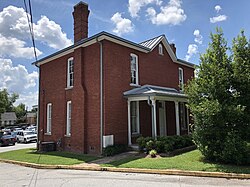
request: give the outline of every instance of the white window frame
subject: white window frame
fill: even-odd
[[[52,103],[48,103],[47,106],[47,124],[46,133],[47,135],[51,135],[52,123]]]
[[[138,56],[132,53],[130,55],[130,80],[131,78],[130,85],[133,86],[138,86],[139,84],[139,80],[138,65]],[[132,67],[132,59],[135,58],[135,68],[137,69],[133,70]],[[132,71],[136,72],[135,73],[136,78],[135,76],[135,82],[132,82],[132,77],[133,79],[132,75],[133,77]]]
[[[67,101],[67,114],[66,129],[66,136],[71,136],[71,128],[72,120],[71,122],[72,116],[72,106],[71,101]]]
[[[158,49],[159,54],[162,55],[163,55],[163,48],[162,44],[159,44]]]
[[[67,66],[67,88],[72,88],[74,83],[74,61],[73,57],[72,57],[68,59]],[[71,84],[71,80],[70,76],[72,73],[72,82]],[[72,67],[72,71],[70,71],[71,69],[71,65]],[[71,63],[72,61],[72,65]]]
[[[178,69],[178,73],[179,85],[180,91],[183,91],[184,89],[184,80],[183,69],[181,68]]]
[[[140,134],[140,128],[139,123],[140,125],[140,121],[139,118],[140,120],[139,111],[139,101],[135,101],[131,101],[131,110],[130,108],[131,114],[131,130],[133,135]],[[136,117],[136,121],[135,128],[136,126],[136,131],[133,132],[133,126],[132,128],[133,124],[134,126],[132,118],[135,116],[132,116],[132,111],[133,111],[132,107],[133,105],[132,103],[133,102],[137,103],[133,106],[137,106],[136,107],[136,114],[135,119]]]

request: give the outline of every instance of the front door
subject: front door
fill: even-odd
[[[166,114],[165,101],[159,101],[159,122],[160,132],[160,136],[165,136],[167,135],[166,122]]]

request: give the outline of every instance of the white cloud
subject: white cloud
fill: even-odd
[[[115,28],[114,30],[113,28],[113,32],[120,36],[123,34],[132,32],[134,31],[134,27],[131,21],[131,20],[124,18],[121,17],[121,13],[118,12],[116,13],[112,16],[111,21],[116,25]]]
[[[148,4],[152,4],[161,5],[162,3],[162,1],[160,0],[129,0],[128,10],[131,16],[131,17],[136,18],[134,17],[138,17],[138,14],[141,8],[148,5]]]
[[[227,19],[227,16],[225,15],[217,15],[217,16],[210,18],[210,22],[213,23],[224,21],[228,20]],[[215,10],[218,14],[221,9],[222,9],[221,6],[217,5],[215,6]]]
[[[7,89],[9,93],[10,93],[14,92],[19,94],[19,98],[16,102],[15,105],[17,105],[21,103],[23,103],[31,109],[31,106],[37,104],[38,100],[38,92],[36,91],[31,91],[36,89],[38,78],[38,73],[34,71],[30,73],[29,73],[25,67],[26,66],[20,65],[14,66],[11,60],[10,59],[6,59],[0,58],[0,89]]]
[[[0,57],[7,57],[24,58],[30,59],[34,58],[34,56],[33,47],[25,47],[26,42],[17,39],[15,38],[8,37],[8,38],[5,37],[0,34],[0,49],[1,47],[0,53]],[[36,50],[37,56],[41,55],[43,53],[37,49]]]
[[[185,21],[187,17],[184,12],[184,11],[181,7],[182,0],[170,0],[168,4],[165,6],[161,6],[160,9],[161,9],[160,13],[157,14],[157,13],[153,7],[148,8],[147,11],[147,17],[148,15],[150,19],[153,24],[160,25],[177,25]]]
[[[20,40],[25,40],[30,38],[29,28],[28,26],[27,17],[25,12],[23,8],[19,8],[14,6],[9,6],[5,8],[4,8],[2,12],[0,12],[0,34],[5,37],[8,38],[10,37],[19,39]],[[66,35],[62,30],[60,26],[53,21],[49,20],[46,16],[41,16],[41,19],[37,21],[38,22],[33,24],[34,29],[35,39],[36,40],[43,42],[49,46],[56,49],[60,49],[70,45],[72,44],[72,41],[68,39]]]
[[[215,6],[215,11],[218,13],[222,8],[218,5]]]
[[[218,16],[210,18],[210,22],[213,23],[224,21],[228,18],[227,17],[226,15],[218,15]]]
[[[37,23],[37,25],[34,25],[34,31],[35,39],[44,42],[50,46],[51,47],[56,49],[60,49],[66,47],[70,45],[72,45],[72,41],[68,39],[66,33],[63,32],[61,26],[57,24],[53,21],[49,20],[46,16],[41,16],[41,18]]]
[[[187,54],[185,57],[185,60],[188,61],[189,61],[189,60],[193,55],[198,53],[198,46],[195,44],[189,44]]]
[[[194,41],[199,44],[202,44],[203,40],[203,36],[201,35],[199,30],[197,29],[196,29],[193,34],[195,37]]]
[[[0,89],[5,88],[11,92],[22,93],[23,93],[27,90],[36,86],[36,82],[38,79],[38,73],[34,71],[31,73],[29,73],[25,67],[26,66],[21,65],[13,66],[13,64],[11,60],[10,59],[6,59],[0,58],[0,73],[1,71],[0,78]]]

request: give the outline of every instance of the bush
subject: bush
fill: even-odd
[[[222,152],[221,159],[223,162],[228,163],[234,163],[238,165],[243,164],[250,164],[249,162],[248,155],[247,146],[247,142],[243,141],[240,137],[240,136],[235,133],[230,133],[227,137],[225,141],[224,148]]]
[[[121,152],[126,152],[127,150],[127,146],[123,144],[116,144],[118,145],[106,146],[108,147],[104,148],[103,153],[104,156],[112,156],[116,154],[123,153]]]
[[[155,158],[157,154],[157,151],[155,150],[151,150],[149,153],[149,155],[153,158]]]
[[[168,152],[178,149],[190,146],[194,144],[190,135],[179,136],[175,135],[177,136],[169,136],[157,137],[157,140],[155,140],[151,137],[145,137],[147,138],[142,137],[138,138],[137,141],[140,151],[144,151],[148,153],[151,150],[155,150],[159,153]]]

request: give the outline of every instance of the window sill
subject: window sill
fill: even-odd
[[[70,138],[72,136],[70,135],[64,135],[65,137]]]
[[[141,85],[130,83],[130,86],[135,87],[141,87]]]
[[[51,135],[51,132],[48,132],[43,135]]]
[[[73,89],[73,86],[69,86],[71,87],[66,87],[65,90],[69,90]]]
[[[139,133],[132,133],[132,137],[138,137],[142,134]]]

